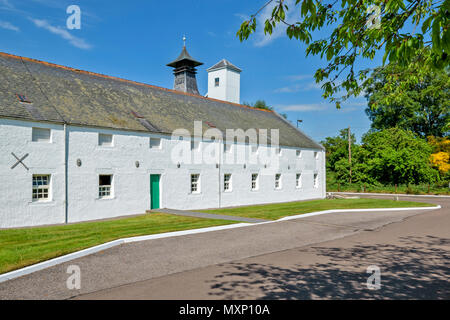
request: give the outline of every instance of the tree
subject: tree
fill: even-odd
[[[255,103],[243,102],[243,105],[246,105],[255,108],[267,110],[272,111],[274,111],[274,108],[270,106],[268,106],[264,100],[257,100]],[[280,115],[286,119],[287,119],[287,115],[284,113],[280,113]]]
[[[243,105],[245,105],[256,108],[268,110],[272,111],[273,109],[273,107],[268,106],[265,101],[266,100],[257,100],[255,103],[243,102]]]
[[[450,114],[449,110],[450,100],[450,79],[448,70],[440,70],[427,72],[419,83],[415,84],[411,84],[400,93],[396,93],[396,89],[402,80],[398,75],[402,74],[403,69],[396,65],[388,65],[385,67],[376,69],[371,77],[372,79],[366,90],[366,97],[368,101],[368,106],[366,113],[372,122],[372,128],[379,130],[395,127],[399,127],[405,130],[410,130],[424,138],[431,135],[441,137],[447,133],[446,125],[450,120]]]
[[[334,137],[327,137],[320,143],[326,148],[326,163],[328,168],[333,171],[335,170],[335,166],[338,161],[342,159],[346,159],[348,163],[348,159],[349,155],[348,150],[348,129],[341,129],[338,136]],[[353,151],[356,147],[356,138],[354,134],[351,134],[351,144]]]
[[[450,174],[450,138],[446,137],[439,137],[429,136],[427,139],[429,144],[433,149],[433,153],[430,157],[430,161],[433,166],[440,172],[441,176],[445,179],[446,174]]]
[[[335,172],[337,181],[341,183],[348,183],[350,180],[350,166],[349,159],[348,136],[348,129],[341,129],[337,137],[328,137],[320,143],[326,148],[326,161],[327,171]],[[364,157],[365,150],[360,145],[356,144],[356,138],[354,134],[351,134],[352,164],[351,163],[352,175],[352,182],[367,182],[371,183],[375,182],[367,173],[367,166],[364,162],[365,155]]]
[[[271,35],[274,29],[284,25],[288,37],[297,39],[307,45],[306,55],[319,55],[326,58],[328,64],[315,72],[316,83],[326,80],[322,86],[324,98],[328,98],[336,103],[336,107],[340,108],[340,102],[351,96],[358,96],[365,88],[370,69],[355,70],[355,62],[359,59],[373,59],[376,53],[384,48],[383,64],[387,60],[414,72],[406,73],[400,78],[405,84],[416,83],[422,78],[421,71],[433,68],[443,69],[449,65],[450,43],[450,33],[449,14],[450,0],[343,0],[339,1],[311,0],[270,0],[242,23],[237,35],[241,41],[248,39],[257,27],[257,16],[265,9],[273,7],[270,15],[264,22],[264,33]],[[299,16],[292,21],[286,19],[288,12],[300,12]],[[313,39],[317,32],[324,29],[329,36]],[[345,95],[337,96],[342,89]],[[338,78],[343,73],[343,81]]]
[[[438,172],[431,167],[429,160],[432,153],[432,148],[425,140],[415,136],[411,131],[406,131],[399,128],[392,128],[375,132],[369,132],[362,137],[363,147],[366,151],[365,156],[365,162],[367,165],[370,176],[380,183],[387,184],[427,183],[436,181],[438,178]]]

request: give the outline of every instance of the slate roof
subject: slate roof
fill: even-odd
[[[176,68],[183,65],[190,65],[194,67],[202,65],[204,63],[197,61],[190,56],[185,46],[184,45],[182,51],[180,54],[177,59],[166,65],[168,66]]]
[[[242,70],[227,60],[225,59],[223,59],[211,67],[207,69],[208,72],[211,71],[224,68],[227,67],[236,71],[240,73]]]
[[[322,149],[322,147],[274,112],[249,107],[241,105],[122,79],[75,69],[27,58],[12,55],[0,52],[0,117],[36,121],[63,123],[74,125],[109,128],[135,131],[171,134],[175,129],[184,128],[193,133],[194,121],[203,121],[203,131],[215,126],[224,133],[228,129],[241,129],[246,130],[252,128],[269,129],[279,129],[280,145],[295,147]],[[32,103],[20,102],[17,95],[23,96]]]

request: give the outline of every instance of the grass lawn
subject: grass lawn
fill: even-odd
[[[33,228],[0,230],[0,274],[87,248],[121,238],[200,228],[236,223],[232,221],[205,219],[180,216],[158,213],[129,218],[97,222],[90,222],[61,226],[39,227]]]
[[[386,199],[327,199],[323,200],[318,200],[286,203],[262,205],[223,209],[205,210],[200,210],[203,212],[253,218],[258,218],[262,219],[275,220],[288,216],[320,211],[334,209],[356,209],[379,208],[417,207],[425,207],[436,206],[431,204],[405,201],[397,201]]]

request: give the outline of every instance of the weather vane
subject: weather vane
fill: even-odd
[[[186,44],[186,37],[187,36],[183,35],[183,41],[184,47]]]

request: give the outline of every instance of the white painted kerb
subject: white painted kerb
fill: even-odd
[[[329,210],[309,213],[285,217],[275,221],[271,221],[260,223],[243,223],[205,228],[180,231],[157,234],[145,236],[141,236],[121,239],[116,240],[90,248],[59,257],[7,273],[0,275],[0,283],[4,282],[30,274],[44,269],[76,259],[123,244],[158,239],[173,237],[217,231],[252,226],[305,218],[313,216],[322,215],[332,213],[359,212],[395,211],[422,210],[433,210],[440,209],[441,205],[434,207],[424,207],[402,208],[388,208],[366,209],[347,209]]]

